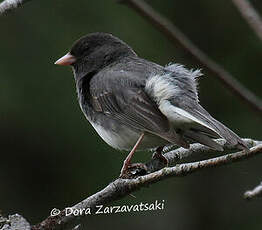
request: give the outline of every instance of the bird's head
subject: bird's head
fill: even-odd
[[[106,66],[123,57],[129,55],[136,55],[134,51],[125,43],[119,39],[110,34],[106,33],[91,33],[81,38],[74,43],[70,51],[65,55],[56,61],[55,64],[60,65],[69,66],[73,67],[75,77],[78,79],[90,73],[95,73],[97,72]]]

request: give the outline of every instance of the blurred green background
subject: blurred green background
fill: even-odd
[[[85,119],[78,106],[72,73],[70,69],[54,66],[53,62],[67,52],[73,42],[81,36],[94,31],[110,32],[131,45],[140,56],[163,65],[172,61],[184,64],[189,68],[202,68],[205,75],[200,81],[200,103],[216,118],[231,128],[241,136],[262,140],[261,119],[245,104],[240,101],[188,54],[178,46],[174,46],[161,34],[132,10],[123,5],[117,4],[115,0],[80,0],[76,1],[54,0],[39,1],[34,0],[8,15],[0,18],[0,146],[0,208],[4,214],[20,213],[32,223],[36,223],[44,219],[54,207],[61,209],[72,205],[101,189],[118,176],[122,162],[126,155],[107,146],[98,136]],[[243,192],[257,185],[262,180],[261,167],[261,157],[223,167],[205,170],[183,178],[174,178],[163,181],[134,193],[136,198],[129,196],[112,204],[133,204],[141,202],[152,202],[156,200],[165,200],[165,210],[156,212],[103,215],[88,217],[87,226],[91,229],[135,229],[149,228],[154,229],[262,229],[261,206],[261,200],[245,201],[242,197]],[[261,98],[262,94],[261,90],[262,80],[261,75],[262,43],[248,26],[231,2],[226,0],[212,1],[207,0],[195,1],[151,0],[150,4],[173,22],[202,49],[223,66],[248,88]],[[136,153],[134,161],[147,161],[152,155],[145,152]],[[257,0],[252,2],[262,15],[262,2]]]

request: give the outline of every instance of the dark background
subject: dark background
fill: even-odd
[[[54,61],[67,52],[73,42],[81,36],[91,32],[100,31],[109,32],[120,38],[133,47],[140,56],[164,65],[172,61],[184,64],[187,68],[202,68],[205,75],[200,81],[200,94],[201,104],[216,118],[231,128],[242,137],[249,137],[262,140],[261,127],[261,120],[248,106],[240,101],[188,54],[178,46],[174,46],[162,35],[133,11],[125,6],[118,4],[113,0],[82,0],[74,1],[50,0],[40,1],[34,0],[7,16],[0,18],[0,152],[0,208],[4,214],[20,213],[32,223],[36,223],[48,216],[52,208],[64,208],[72,205],[101,189],[118,176],[121,165],[126,153],[119,152],[106,145],[98,136],[85,119],[78,106],[73,77],[70,68],[64,68],[53,65]],[[136,199],[129,196],[113,204],[135,204],[141,202],[152,202],[156,200],[165,200],[165,211],[93,216],[89,218],[87,226],[91,229],[123,229],[140,229],[144,227],[152,229],[258,229],[262,229],[261,200],[248,202],[242,199],[243,192],[257,185],[261,179],[261,158],[257,157],[249,160],[218,168],[205,170],[183,178],[172,178],[158,183],[134,193]],[[173,22],[202,49],[223,66],[248,88],[254,92],[258,97],[262,97],[261,88],[262,80],[261,75],[262,43],[248,26],[231,2],[226,0],[212,1],[207,0],[197,1],[154,0],[149,3]],[[136,154],[134,161],[146,161],[152,156],[148,153],[141,152]],[[262,4],[258,1],[251,1],[262,14]]]

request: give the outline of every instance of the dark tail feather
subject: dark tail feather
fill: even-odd
[[[201,115],[202,120],[212,129],[220,136],[226,140],[230,145],[232,145],[241,150],[245,150],[249,149],[245,142],[236,134],[235,133],[220,122],[215,119],[203,108],[199,105],[199,109],[197,112],[198,117],[200,117]]]
[[[246,150],[249,149],[245,142],[236,134],[231,130],[225,126],[221,123],[217,121],[213,118],[216,123],[216,125],[218,128],[218,134],[222,137],[230,144],[234,146],[238,149],[242,150]]]
[[[202,133],[196,131],[190,130],[186,130],[184,133],[184,137],[187,138],[188,138],[193,141],[198,142],[209,147],[218,151],[223,151],[223,147],[219,144],[206,135]]]

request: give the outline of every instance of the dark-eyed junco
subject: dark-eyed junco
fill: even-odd
[[[247,149],[246,145],[235,133],[213,118],[199,103],[197,89],[197,77],[201,75],[199,70],[194,71],[189,70],[178,64],[170,64],[164,67],[141,58],[124,42],[110,34],[104,33],[92,33],[81,38],[75,42],[69,53],[68,53],[54,63],[60,65],[72,65],[80,106],[87,119],[105,142],[114,148],[122,150],[131,150],[124,163],[121,172],[122,177],[128,169],[133,153],[137,150],[157,148],[158,153],[161,153],[162,147],[171,143],[188,149],[191,143],[197,142],[219,151],[223,150],[222,146],[217,143],[213,138],[223,138],[230,144],[240,149]]]

